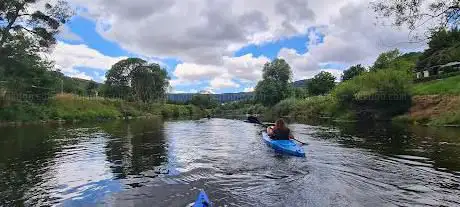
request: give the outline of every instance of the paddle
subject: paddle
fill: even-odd
[[[268,127],[270,127],[268,125],[261,123],[256,117],[255,121],[256,119],[256,123],[261,125],[267,128]],[[292,139],[298,142],[303,145],[309,145],[306,143],[298,140],[293,137],[290,139]]]

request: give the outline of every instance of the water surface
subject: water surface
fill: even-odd
[[[217,119],[184,121],[141,120],[128,122],[118,121],[109,123],[43,126],[9,127],[0,128],[0,206],[27,205],[42,206],[46,205],[81,206],[106,205],[115,206],[185,206],[191,204],[200,188],[204,188],[214,203],[220,206],[416,206],[455,206],[460,204],[460,129],[415,127],[380,124],[371,125],[359,123],[317,126],[301,124],[289,124],[298,139],[310,143],[305,148],[307,158],[301,158],[278,155],[262,143],[260,133],[262,127],[236,120]]]

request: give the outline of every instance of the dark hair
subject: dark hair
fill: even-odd
[[[285,122],[281,117],[280,119],[279,119],[275,122],[275,126],[277,129],[281,129],[283,130],[287,129]]]

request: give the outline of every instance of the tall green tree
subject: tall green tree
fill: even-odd
[[[107,96],[117,98],[128,99],[132,98],[131,89],[131,79],[130,74],[135,68],[146,65],[148,61],[138,58],[128,58],[115,63],[111,68],[111,69],[106,72],[106,80],[105,82],[107,86],[105,93]]]
[[[66,1],[59,1],[55,4],[46,3],[43,8],[39,8],[38,0],[4,0],[0,2],[0,57],[3,56],[11,50],[14,46],[14,41],[17,36],[26,36],[30,37],[30,47],[43,49],[47,49],[56,42],[55,38],[55,34],[57,34],[61,25],[66,23],[71,16],[72,12]]]
[[[366,72],[366,68],[364,67],[360,64],[352,66],[351,67],[343,72],[342,77],[341,76],[342,81],[346,81],[352,79],[352,78],[361,74],[365,72]]]
[[[158,64],[150,64],[146,61],[139,58],[127,58],[114,64],[106,74],[106,80],[104,88],[104,95],[111,97],[115,97],[125,99],[133,99],[144,102],[149,102],[159,100],[165,97],[166,91],[169,86],[169,78],[165,69],[160,67]]]
[[[309,94],[312,95],[322,95],[328,93],[334,88],[335,84],[335,79],[336,79],[330,72],[322,71],[313,77],[307,84],[307,89]]]
[[[420,60],[417,64],[417,68],[427,68],[433,66],[440,65],[460,60],[460,29],[454,28],[450,30],[444,30],[434,31],[428,44],[429,47],[425,50],[420,58]]]
[[[396,49],[380,54],[376,60],[373,65],[370,69],[370,71],[374,72],[378,70],[391,68],[392,65],[391,65],[401,54],[399,50],[397,49]]]
[[[274,59],[273,61],[265,64],[263,70],[263,80],[259,81],[255,89],[255,94],[256,100],[266,106],[272,106],[284,99],[290,96],[291,92],[291,87],[290,83],[292,78],[292,72],[290,67],[288,63],[283,59]]]
[[[166,70],[160,67],[160,65],[155,63],[147,66],[139,66],[135,68],[131,71],[129,76],[131,80],[131,85],[134,97],[139,101],[148,102],[159,100],[163,100],[165,97],[167,89],[169,85],[169,78]]]

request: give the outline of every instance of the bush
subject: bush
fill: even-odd
[[[410,91],[411,87],[411,75],[404,71],[386,69],[363,74],[339,85],[334,89],[333,94],[337,101],[339,107],[343,110],[348,110],[353,111],[358,118],[363,119],[388,119],[395,115],[398,115],[406,112],[411,105],[411,95]]]

